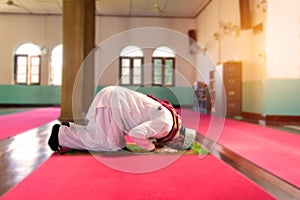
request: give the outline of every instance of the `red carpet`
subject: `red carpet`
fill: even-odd
[[[227,119],[226,120],[220,137],[217,142],[266,170],[288,182],[300,188],[300,175],[299,171],[300,165],[300,135],[286,132],[264,127],[258,125]],[[188,127],[196,129],[200,133],[206,135],[211,120],[211,116],[197,113],[190,110],[184,110],[185,113],[188,113],[189,118],[183,119],[183,123]],[[192,123],[194,119],[199,119],[200,114],[200,123],[198,126]]]
[[[84,199],[119,200],[149,199],[153,200],[158,199],[206,199],[230,200],[239,199],[275,199],[237,172],[213,156],[208,156],[203,159],[199,159],[197,155],[183,156],[169,166],[157,171],[137,174],[120,172],[107,167],[98,161],[91,155],[79,155],[75,156],[59,155],[54,155],[18,185],[4,195],[0,200],[29,199],[33,200],[37,199],[50,200],[56,199],[58,200],[73,199],[71,200]],[[108,157],[116,162],[120,161],[123,164],[137,165],[142,164],[134,162],[136,156],[121,156],[119,157]],[[155,157],[167,157],[162,155],[141,155],[145,163]]]
[[[59,117],[60,109],[61,108],[55,107],[52,107],[48,108],[44,108],[36,109],[28,111],[11,114],[5,115],[0,116],[0,140],[10,137],[11,137],[15,135],[37,127],[47,123],[56,119]]]

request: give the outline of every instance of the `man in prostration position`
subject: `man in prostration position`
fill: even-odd
[[[196,132],[181,125],[181,119],[179,115],[175,110],[172,105],[165,101],[159,100],[152,96],[144,94],[118,86],[107,86],[100,91],[95,97],[90,107],[86,116],[88,122],[86,126],[83,126],[71,123],[55,124],[52,129],[51,135],[48,142],[49,146],[53,151],[57,151],[62,147],[66,147],[74,149],[78,149],[96,151],[118,151],[124,149],[126,145],[126,134],[139,146],[148,151],[159,151],[164,148],[168,148],[180,150],[190,149],[194,143]]]

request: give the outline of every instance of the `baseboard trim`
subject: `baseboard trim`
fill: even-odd
[[[242,116],[244,119],[244,120],[257,123],[263,123],[267,125],[300,125],[300,116],[282,115],[269,115],[257,113],[243,112],[242,111]]]

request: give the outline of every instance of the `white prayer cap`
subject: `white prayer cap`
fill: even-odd
[[[184,139],[183,145],[183,149],[189,149],[193,146],[195,139],[196,135],[196,131],[193,129],[185,128]]]

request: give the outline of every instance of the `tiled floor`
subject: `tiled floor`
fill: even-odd
[[[48,148],[47,144],[47,140],[53,123],[51,123],[46,125],[36,128],[13,137],[0,141],[0,161],[0,196],[2,195],[19,182],[46,160],[53,152]]]

